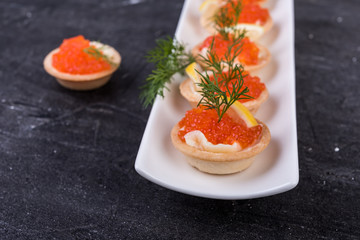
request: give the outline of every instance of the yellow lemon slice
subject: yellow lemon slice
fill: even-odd
[[[231,109],[235,111],[237,115],[243,119],[247,125],[249,127],[253,127],[258,125],[257,121],[256,120],[249,110],[241,103],[238,101],[236,101],[232,106],[231,104]]]
[[[198,83],[201,83],[201,80],[197,71],[200,71],[199,66],[195,61],[194,63],[192,63],[188,66],[186,67],[185,71],[192,81],[194,85],[195,90],[198,91],[200,90],[200,86],[199,88]]]
[[[203,2],[199,8],[199,9],[201,13],[200,20],[200,24],[203,26],[207,26],[212,23],[212,19],[220,7],[220,4],[218,0],[207,0]]]
[[[205,10],[206,10],[213,5],[218,5],[218,0],[207,0],[203,1],[199,8],[199,9],[201,12]]]
[[[201,82],[199,76],[198,76],[199,74],[195,71],[198,70],[199,72],[199,68],[197,63],[195,62],[190,64],[186,67],[185,71],[190,78],[191,78],[194,83],[199,83]]]

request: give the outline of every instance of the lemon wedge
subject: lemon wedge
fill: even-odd
[[[204,1],[203,1],[199,8],[199,9],[201,12],[205,10],[214,5],[218,5],[218,0],[206,0]]]
[[[241,103],[238,101],[235,102],[235,103],[231,105],[231,109],[234,110],[237,115],[243,119],[249,128],[252,127],[257,126],[258,124],[256,120],[249,110]]]
[[[199,68],[197,63],[195,62],[194,62],[190,64],[186,67],[185,71],[189,77],[194,81],[192,82],[199,83],[200,83],[200,79],[197,72],[195,71],[198,70],[199,72]]]
[[[200,5],[199,10],[201,13],[201,15],[200,22],[202,26],[205,26],[211,23],[211,20],[220,7],[220,4],[218,0],[206,0]]]
[[[186,67],[185,71],[192,81],[194,85],[196,91],[200,90],[198,83],[201,83],[201,80],[197,71],[200,71],[199,66],[195,61],[194,63],[192,63],[188,66]]]

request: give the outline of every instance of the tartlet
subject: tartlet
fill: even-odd
[[[102,48],[107,49],[103,52],[112,62],[110,69],[104,70],[99,72],[88,74],[76,74],[64,72],[60,71],[53,66],[53,55],[59,52],[59,48],[52,50],[45,58],[43,64],[45,69],[47,73],[56,78],[59,84],[66,88],[74,90],[90,90],[98,88],[102,86],[108,82],[112,75],[118,68],[121,62],[121,57],[118,51],[117,51],[111,46],[96,42],[91,42],[90,45],[96,48]]]
[[[253,163],[254,159],[253,157],[257,155],[265,149],[268,145],[270,141],[271,137],[270,132],[268,128],[265,124],[258,120],[257,121],[262,127],[262,131],[261,136],[256,143],[246,148],[236,152],[213,152],[201,150],[189,145],[181,140],[178,135],[180,128],[178,123],[173,128],[171,132],[171,137],[174,147],[185,155],[188,163],[192,166],[203,172],[214,174],[230,174],[242,171],[246,169]]]

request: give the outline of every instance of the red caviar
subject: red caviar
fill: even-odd
[[[244,82],[241,91],[246,87],[248,87],[249,91],[247,94],[248,95],[254,98],[252,99],[244,99],[238,100],[242,103],[253,100],[253,99],[257,99],[265,89],[265,84],[261,82],[259,77],[255,76],[252,76],[246,72],[244,72],[243,75]],[[228,82],[228,87],[231,92],[233,88],[233,83],[237,84],[237,79],[232,79],[232,80]],[[220,86],[221,90],[225,91],[226,89],[225,85],[222,85],[224,86]],[[212,76],[210,76],[210,80],[212,80],[215,78]],[[219,83],[222,79],[218,79]]]
[[[246,1],[242,2],[242,10],[239,17],[238,23],[247,23],[264,25],[266,23],[270,16],[268,9],[264,8],[262,8],[259,4],[255,3],[250,3],[250,1]],[[224,5],[229,9],[228,14],[229,17],[234,16],[234,9],[233,11],[231,2]],[[240,1],[238,0],[233,0],[236,1]]]
[[[209,48],[213,43],[212,53],[216,55],[219,59],[223,59],[228,50],[229,46],[233,44],[233,39],[230,35],[228,39],[226,39],[219,34],[207,37],[199,47],[200,51],[205,48]],[[237,58],[240,63],[247,65],[256,65],[258,62],[259,49],[249,38],[245,37],[241,42],[232,48],[235,49],[241,47],[241,51]]]
[[[244,4],[259,3],[263,2],[265,0],[242,0],[243,5]]]
[[[53,55],[52,60],[52,64],[58,71],[73,74],[89,74],[96,73],[110,69],[111,65],[102,59],[100,58],[98,59],[82,51],[86,48],[90,47],[90,41],[86,39],[81,35],[75,37],[64,40],[60,47],[58,52]]]
[[[249,129],[243,120],[235,121],[225,113],[225,114],[219,123],[218,120],[218,116],[215,110],[207,110],[203,107],[198,107],[186,112],[185,116],[179,123],[179,127],[184,130],[179,130],[178,135],[181,140],[185,142],[184,136],[189,132],[197,130],[201,131],[205,136],[210,143],[215,144],[233,144],[236,140],[242,148],[245,148],[252,145],[258,140],[261,135],[262,131],[262,126],[258,125],[250,128]]]

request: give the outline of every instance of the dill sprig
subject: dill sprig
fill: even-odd
[[[207,57],[201,56],[203,61],[211,70],[214,80],[211,80],[207,72],[204,74],[199,73],[202,82],[197,85],[201,88],[200,93],[202,97],[198,104],[206,107],[206,109],[213,109],[217,112],[220,122],[225,113],[231,106],[235,102],[242,99],[250,99],[254,98],[246,94],[250,91],[246,85],[243,89],[244,83],[244,77],[246,77],[242,65],[235,64],[236,57],[241,51],[242,46],[240,43],[243,38],[236,38],[235,40],[228,48],[223,59],[219,59],[213,51],[213,41],[207,52]],[[225,91],[221,89],[225,87]]]
[[[116,66],[116,63],[115,63],[106,55],[102,53],[102,46],[101,48],[97,48],[93,46],[90,46],[82,50],[88,55],[92,56],[98,60],[99,59],[101,59],[105,61],[109,64],[113,66]]]
[[[213,21],[216,29],[221,38],[229,43],[232,43],[227,52],[225,56],[227,62],[232,65],[235,63],[236,58],[241,52],[242,45],[241,42],[246,34],[246,30],[242,29],[242,30],[235,28],[242,10],[242,0],[233,1],[235,0],[227,0],[227,3],[221,8],[218,11],[213,17]],[[223,60],[214,54],[206,57],[211,61],[205,61],[204,64],[208,67],[219,68],[223,61]],[[212,50],[214,47],[214,42],[216,37],[214,34],[212,43],[210,47]],[[207,60],[202,56],[202,60]],[[241,45],[237,48],[236,45]]]
[[[166,84],[171,81],[172,76],[176,73],[180,73],[184,74],[184,71],[187,66],[196,61],[192,54],[185,51],[185,45],[174,39],[170,37],[165,38],[167,39],[161,39],[157,40],[157,45],[154,49],[149,51],[146,57],[147,61],[155,64],[155,68],[152,72],[147,78],[145,84],[141,87],[142,91],[140,94],[140,98],[143,103],[143,106],[146,107],[154,102],[156,95],[164,96],[164,88],[167,89]]]
[[[236,74],[234,67],[229,67],[236,65],[236,60],[238,56],[242,50],[242,41],[245,36],[245,31],[236,30],[234,33],[228,33],[230,39],[229,42],[230,44],[224,56],[220,58],[214,51],[214,46],[215,38],[213,38],[212,42],[209,47],[205,56],[200,55],[200,59],[206,67],[206,68],[213,69],[224,79],[229,79],[224,73],[224,68],[228,68],[228,73],[230,80],[234,78]]]
[[[227,34],[230,32],[235,30],[236,25],[238,22],[242,9],[242,1],[240,1],[228,0],[226,4],[216,12],[217,13],[213,16],[213,20],[214,26],[217,32],[227,40],[229,35]],[[228,13],[230,12],[231,14]]]
[[[252,99],[252,97],[246,94],[250,91],[247,86],[243,89],[244,82],[244,77],[242,67],[238,65],[236,65],[233,70],[236,78],[236,82],[224,82],[222,78],[217,76],[215,72],[213,71],[214,80],[210,80],[208,73],[203,74],[199,73],[201,77],[201,82],[197,85],[202,89],[199,91],[202,96],[201,100],[199,101],[198,106],[202,105],[206,107],[206,109],[214,109],[219,117],[218,122],[220,122],[226,111],[230,108],[232,104],[239,100],[244,99]],[[225,86],[225,90],[222,90],[221,86]],[[231,84],[231,91],[229,85],[229,84]]]

